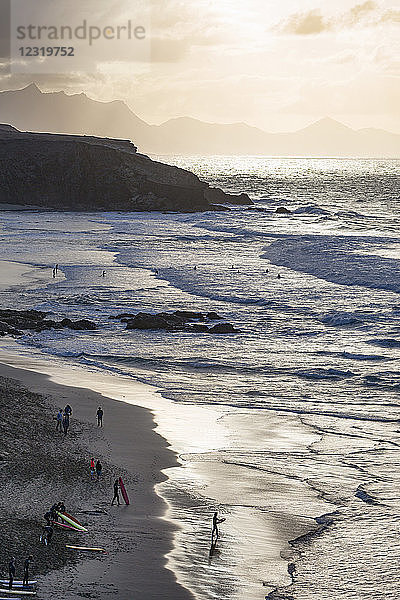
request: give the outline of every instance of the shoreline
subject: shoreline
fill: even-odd
[[[0,375],[18,382],[31,391],[45,396],[47,402],[56,410],[60,404],[70,403],[74,410],[71,426],[71,436],[74,429],[74,421],[84,427],[85,433],[79,435],[78,444],[87,454],[82,458],[88,462],[91,454],[100,457],[106,465],[111,462],[114,466],[114,473],[104,473],[102,477],[109,483],[106,493],[100,491],[100,497],[90,498],[76,515],[80,519],[86,512],[91,544],[107,547],[109,554],[104,557],[85,557],[39,578],[39,599],[42,593],[57,600],[73,600],[85,590],[91,597],[104,599],[116,596],[128,600],[136,595],[153,600],[159,597],[161,588],[168,597],[184,600],[193,598],[192,594],[178,583],[171,570],[166,567],[168,554],[172,548],[175,525],[165,519],[166,505],[155,490],[155,486],[167,477],[161,472],[166,468],[178,465],[175,454],[169,449],[167,441],[154,431],[155,425],[152,414],[148,409],[108,398],[89,389],[62,385],[54,382],[49,376],[35,371],[12,367],[2,362],[0,355]],[[111,509],[112,479],[119,474],[123,475],[131,500],[130,506]],[[104,429],[98,430],[95,424],[95,413],[98,405],[103,407],[105,414]],[[33,516],[40,524],[44,510]],[[54,537],[62,538],[62,533],[56,531]],[[53,426],[55,411],[49,418]],[[87,469],[87,480],[91,479]],[[49,504],[58,499],[51,498]],[[98,510],[102,515],[94,516]],[[67,505],[72,503],[63,498]]]
[[[104,405],[104,395],[112,405],[142,410],[156,418],[150,424],[160,432],[164,448],[175,458],[160,466],[162,477],[152,483],[163,510],[157,517],[163,522],[170,534],[168,548],[163,554],[164,568],[170,571],[185,591],[205,598],[224,593],[226,597],[262,600],[268,590],[285,588],[290,582],[287,565],[293,550],[289,540],[311,533],[316,527],[316,515],[328,512],[327,503],[317,498],[317,493],[295,479],[260,469],[258,473],[228,456],[240,439],[241,451],[262,449],[272,451],[301,449],[317,437],[295,417],[269,415],[269,428],[265,431],[265,415],[263,411],[245,412],[226,407],[201,406],[177,403],[163,397],[156,388],[133,379],[102,373],[79,364],[66,362],[12,342],[0,353],[0,362],[25,370],[25,377],[30,381],[37,381],[36,391],[53,391],[60,388],[99,397]],[[221,510],[227,517],[220,543],[220,549],[211,562],[207,561],[210,516],[214,510]],[[300,513],[294,508],[300,497],[309,501],[309,507]],[[84,419],[94,422],[95,409]],[[69,388],[78,379],[83,388]],[[156,598],[144,592],[140,587],[143,598]],[[134,460],[134,447],[127,460]],[[125,566],[128,573],[131,569],[131,562]],[[96,580],[96,573],[92,570],[92,578]]]

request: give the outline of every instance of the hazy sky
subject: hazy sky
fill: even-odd
[[[100,65],[98,74],[77,73],[54,76],[0,75],[0,89],[18,88],[34,79],[43,90],[64,90],[68,93],[83,92],[98,100],[124,99],[140,118],[152,123],[158,123],[172,117],[186,115],[213,122],[243,121],[270,131],[281,131],[297,129],[323,116],[331,116],[353,127],[380,127],[400,133],[400,0],[354,2],[344,0],[151,0],[152,16],[151,35],[154,60],[142,71],[126,62],[125,73],[114,73],[112,68]],[[108,7],[115,3],[108,0]]]

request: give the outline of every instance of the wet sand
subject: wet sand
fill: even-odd
[[[67,562],[64,567],[40,577],[38,598],[52,598],[56,600],[71,600],[81,596],[100,599],[115,598],[129,600],[136,597],[151,600],[161,597],[182,600],[190,599],[192,594],[177,583],[173,573],[165,567],[166,555],[172,548],[174,525],[162,517],[166,509],[165,503],[155,492],[154,486],[165,479],[162,470],[177,465],[176,457],[162,437],[154,431],[155,424],[150,410],[105,397],[88,389],[61,385],[50,380],[46,375],[1,364],[0,375],[17,381],[30,390],[45,396],[52,410],[42,416],[55,424],[54,417],[59,406],[71,405],[74,411],[71,421],[71,436],[76,436],[76,443],[83,460],[89,461],[91,454],[105,463],[102,487],[93,487],[93,496],[80,497],[79,488],[82,480],[77,480],[75,494],[80,500],[80,508],[74,508],[77,517],[87,524],[90,533],[79,541],[84,545],[105,547],[109,554],[102,556],[84,556],[76,564]],[[28,496],[20,495],[20,501],[15,507],[15,518],[26,513],[26,503],[30,504],[33,520],[41,523],[43,512],[43,498],[37,503],[34,490],[47,487],[37,479],[31,482]],[[113,479],[119,475],[123,476],[131,501],[130,506],[111,507]],[[104,428],[98,428],[95,424],[96,409],[101,405],[104,411]],[[76,505],[76,498],[63,497],[66,507]],[[64,536],[68,544],[68,534],[56,531],[57,541]],[[71,384],[80,384],[71,371]],[[56,545],[49,545],[47,552],[57,551]],[[36,548],[28,548],[34,556]],[[74,486],[69,489],[74,496]],[[49,504],[56,500],[51,496]],[[87,470],[87,480],[91,479]]]
[[[3,291],[15,286],[26,286],[36,282],[50,279],[51,275],[51,270],[46,270],[42,268],[34,268],[30,265],[16,262],[0,260],[0,291]]]
[[[262,599],[273,587],[291,584],[286,568],[294,549],[287,542],[316,529],[315,516],[328,512],[330,507],[302,482],[261,468],[258,472],[245,464],[247,451],[297,451],[317,441],[319,437],[294,417],[269,415],[267,423],[264,411],[246,411],[227,408],[174,403],[164,398],[152,387],[127,378],[97,372],[76,364],[70,365],[10,342],[13,351],[2,352],[0,360],[25,370],[11,370],[10,375],[21,380],[32,389],[61,399],[64,406],[68,398],[80,419],[93,424],[97,406],[101,404],[105,411],[105,429],[99,433],[95,428],[87,452],[104,455],[125,470],[132,503],[131,507],[109,511],[109,497],[92,504],[98,510],[106,510],[108,522],[104,530],[104,517],[93,517],[94,545],[107,545],[110,537],[115,554],[88,561],[45,577],[42,589],[50,592],[62,581],[67,590],[59,598],[73,599],[77,587],[98,598],[112,597],[121,588],[121,598],[131,598],[133,591],[145,599],[158,598],[161,590],[164,597],[170,599],[191,597],[186,588],[204,598]],[[226,518],[216,554],[209,560],[210,519],[214,510],[220,510]],[[152,412],[162,437],[155,433]],[[172,443],[175,454],[168,448],[167,439]],[[79,382],[83,389],[68,387]],[[47,373],[51,378],[39,374],[34,371]]]

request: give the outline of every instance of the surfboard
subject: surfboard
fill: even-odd
[[[36,595],[36,591],[27,591],[19,589],[20,590],[7,590],[7,594],[17,594],[21,596],[23,595],[26,596],[31,596]],[[5,592],[5,590],[2,591]]]
[[[130,503],[128,495],[125,488],[124,483],[121,477],[119,477],[119,481],[121,492],[122,495],[126,505],[129,505]]]
[[[33,584],[28,584],[27,586],[23,586],[22,583],[17,583],[13,582],[12,589],[19,589],[32,590],[36,586]],[[9,582],[5,583],[0,583],[0,593],[5,593],[6,589],[8,590]]]
[[[68,529],[68,530],[77,532],[82,533],[86,533],[88,532],[77,528],[77,527],[55,521],[52,521],[52,524],[55,525],[64,529]]]
[[[14,580],[13,582],[13,586],[16,585],[21,585],[23,584],[23,580]],[[9,584],[9,579],[4,579],[6,580],[0,580],[0,584]],[[33,580],[28,582],[28,586],[37,584],[37,580]]]
[[[83,527],[82,523],[77,519],[73,516],[68,513],[64,512],[60,514],[63,516],[67,517],[73,521],[77,524]]]
[[[56,511],[59,516],[68,523],[74,528],[79,530],[87,532],[88,530],[80,524],[73,520],[64,513],[60,513]]]
[[[77,550],[85,551],[89,551],[106,553],[106,550],[102,548],[90,547],[83,547],[70,545],[66,545],[66,548]]]

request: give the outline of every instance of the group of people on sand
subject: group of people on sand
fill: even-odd
[[[44,514],[44,518],[46,522],[46,524],[43,528],[42,534],[40,540],[43,544],[48,545],[52,539],[54,531],[52,525],[52,523],[60,521],[59,513],[65,513],[66,509],[64,502],[61,501],[53,504],[49,510]]]
[[[56,417],[56,431],[58,431],[66,436],[68,432],[70,425],[70,418],[72,414],[72,410],[71,405],[67,404],[63,411],[60,407]]]
[[[30,555],[25,559],[24,564],[23,587],[27,587],[29,584],[29,572],[30,566],[33,560],[33,556]],[[12,557],[9,562],[9,590],[13,589],[12,588],[16,573],[16,558]]]

